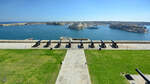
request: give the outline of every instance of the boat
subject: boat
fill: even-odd
[[[98,29],[98,27],[96,26],[91,26],[86,28],[90,29]]]

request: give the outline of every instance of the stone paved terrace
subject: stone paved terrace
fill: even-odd
[[[0,49],[44,49],[55,48],[55,47],[59,41],[60,40],[52,40],[52,42],[50,46],[46,48],[42,47],[45,45],[47,44],[45,43],[49,41],[47,40],[42,40],[40,45],[38,47],[34,48],[31,47],[39,40],[0,40]],[[112,49],[116,50],[120,49],[127,50],[150,50],[150,41],[115,41],[118,45],[120,47],[115,49],[111,47],[111,43],[112,45],[111,41],[104,41],[106,44],[107,48],[102,48],[105,49]],[[84,49],[97,49],[101,48],[99,47],[100,43],[101,45],[100,40],[93,40],[94,44],[95,44],[95,48],[90,48],[89,46],[91,41],[89,40],[85,40],[87,41],[83,41],[84,47]],[[80,44],[80,40],[73,40],[72,43],[72,47],[70,48],[74,49],[78,49],[78,45]],[[68,44],[69,40],[62,40],[62,42],[60,48],[56,48],[59,49],[67,49],[66,46]]]
[[[74,40],[73,39],[71,48],[66,48],[67,43],[68,45],[69,40],[62,40],[62,42],[60,48],[55,48],[55,47],[60,40],[54,40],[50,41],[52,42],[50,46],[47,48],[42,47],[47,44],[45,43],[49,41],[47,40],[42,40],[40,45],[38,47],[34,48],[32,46],[39,40],[0,40],[0,49],[48,49],[52,48],[57,49],[68,49],[67,53],[61,67],[58,77],[56,81],[56,84],[91,84],[90,76],[89,75],[88,68],[86,62],[84,51],[84,49],[97,49],[101,48],[98,46],[101,44],[100,40],[94,40],[95,48],[90,48],[89,46],[91,41],[89,40],[83,41],[84,47],[83,49],[78,48],[79,43],[80,45],[80,40]],[[107,48],[102,48],[108,50],[110,49],[115,50],[150,50],[150,41],[115,41],[118,45],[119,48],[112,48],[111,45],[112,44],[111,41],[104,41],[106,44]],[[128,81],[132,84],[144,84],[145,82],[138,76],[132,75],[132,77],[136,80],[134,81]]]

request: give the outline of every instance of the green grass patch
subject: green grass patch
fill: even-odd
[[[66,51],[67,50],[51,50],[53,51],[47,50],[0,50],[0,84],[55,84],[56,79],[58,75],[58,74],[61,64],[60,64],[61,62],[64,58]]]
[[[150,74],[150,51],[142,50],[104,50],[100,51],[96,50],[85,50],[86,57],[90,74],[91,79],[92,83],[93,84],[128,84],[127,80],[120,74],[123,73],[137,74],[138,73],[134,70],[137,68],[139,68],[142,72],[146,74]]]

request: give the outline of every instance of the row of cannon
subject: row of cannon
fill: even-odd
[[[114,48],[118,48],[118,47],[117,43],[112,40],[111,41],[111,47]],[[41,41],[41,40],[37,41],[32,47],[38,47],[40,45]],[[106,48],[106,46],[105,42],[104,42],[101,40],[100,48]],[[45,48],[49,47],[51,44],[52,43],[50,39],[46,44],[47,45],[42,46]],[[95,43],[91,40],[89,47],[91,48],[95,48]],[[62,41],[60,40],[55,47],[56,48],[60,48],[60,47],[62,43]],[[82,48],[84,48],[84,44],[81,39],[79,46],[77,47]],[[70,40],[66,46],[67,48],[71,48],[72,43]]]

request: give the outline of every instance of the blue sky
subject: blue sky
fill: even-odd
[[[0,21],[82,21],[80,20],[85,21],[85,20],[92,21],[149,21],[150,23],[150,0],[0,0]]]

